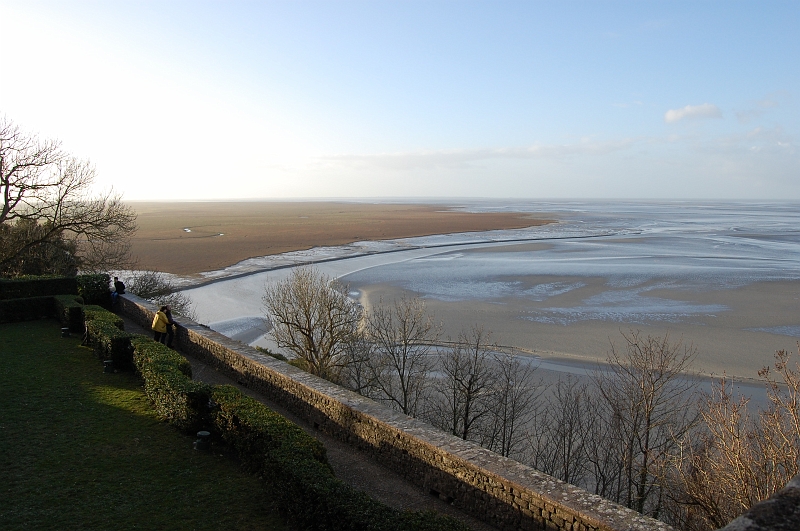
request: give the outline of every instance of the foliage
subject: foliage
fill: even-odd
[[[254,348],[258,351],[269,356],[282,361],[290,361],[285,356],[279,353],[276,353],[269,349],[263,347],[255,346]]]
[[[0,300],[0,323],[14,322],[35,320],[50,317],[53,312],[53,301],[52,297],[44,296],[39,297],[33,297],[16,299]]]
[[[49,140],[40,141],[38,137],[24,132],[5,117],[0,117],[0,195],[4,199],[0,211],[0,275],[11,276],[30,273],[74,273],[76,269],[95,271],[123,267],[129,260],[129,240],[136,228],[134,210],[122,203],[121,197],[110,192],[94,196],[90,194],[96,171],[90,162],[73,157],[62,151],[59,141]]]
[[[104,360],[113,360],[115,369],[122,370],[133,370],[133,349],[131,342],[134,335],[124,331],[124,323],[122,318],[98,306],[86,305],[83,310],[86,321],[86,332],[88,341],[92,346],[98,358]]]
[[[195,432],[205,427],[211,388],[208,384],[192,381],[191,376],[191,368],[187,360],[164,345],[138,335],[132,342],[134,349],[134,363],[144,382],[145,393],[152,403],[158,416],[184,431]]]
[[[355,529],[374,530],[405,530],[454,531],[466,529],[464,525],[450,518],[431,513],[408,512],[402,513],[377,502],[364,493],[356,490],[336,478],[327,464],[324,447],[296,426],[231,386],[216,386],[212,395],[214,406],[212,416],[215,433],[220,433],[222,440],[235,450],[245,466],[270,480],[269,488],[283,512],[294,525],[302,529],[340,531]]]
[[[103,273],[101,274],[87,274],[77,276],[78,292],[84,300],[86,304],[99,305],[105,307],[110,308],[110,278],[108,274]]]
[[[6,299],[56,295],[69,295],[78,294],[78,290],[77,279],[73,278],[49,276],[42,276],[40,277],[20,277],[12,279],[0,279],[0,300]]]
[[[268,319],[273,325],[273,335],[279,347],[287,349],[306,362],[309,372],[333,381],[338,381],[341,370],[347,361],[347,345],[356,337],[362,315],[362,308],[347,296],[348,288],[311,267],[302,267],[293,270],[288,279],[267,285],[263,300]]]
[[[74,333],[82,333],[85,329],[85,320],[83,308],[83,301],[81,297],[74,295],[58,295],[53,297],[54,305],[54,313],[56,317],[63,325],[67,325],[70,331]]]

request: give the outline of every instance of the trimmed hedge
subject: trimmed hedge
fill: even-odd
[[[62,324],[69,327],[70,332],[77,333],[83,333],[85,329],[85,320],[82,299],[76,295],[58,295],[53,297],[53,311],[56,317]]]
[[[132,343],[134,350],[134,363],[144,382],[145,393],[152,402],[157,413],[160,417],[184,431],[195,432],[204,428],[207,424],[209,398],[211,394],[211,385],[191,380],[191,366],[184,357],[160,343],[140,335],[133,338]]]
[[[122,318],[99,306],[84,306],[84,314],[86,322],[87,339],[92,346],[99,359],[106,360],[113,360],[115,368],[122,370],[133,370],[133,347],[130,341],[136,336],[124,331],[124,322]]]
[[[86,304],[99,305],[107,309],[111,308],[110,276],[107,274],[87,274],[85,275],[79,275],[76,277],[78,293],[84,300]]]
[[[245,395],[237,388],[229,385],[219,385],[214,387],[211,396],[213,407],[211,419],[216,432],[220,433],[224,441],[238,453],[244,465],[254,471],[258,471],[263,467],[262,456],[277,449],[288,447],[305,458],[327,465],[326,450],[320,442],[309,436],[295,424],[252,398]]]
[[[0,300],[0,322],[17,322],[41,319],[51,317],[53,313],[53,298],[48,296],[14,299]]]
[[[227,445],[235,451],[245,467],[267,479],[267,485],[283,513],[293,525],[309,530],[344,531],[355,529],[379,531],[462,531],[468,528],[454,519],[431,512],[399,512],[373,499],[335,477],[326,459],[324,446],[297,426],[232,386],[214,386],[211,397],[213,406],[210,417],[212,428]]]
[[[74,295],[78,294],[78,283],[76,278],[70,277],[56,277],[44,276],[42,277],[22,277],[11,279],[0,279],[0,300],[49,296],[56,295]]]

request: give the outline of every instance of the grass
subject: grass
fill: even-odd
[[[6,531],[28,529],[206,530],[229,529],[260,531],[286,529],[259,479],[241,471],[237,463],[229,458],[192,450],[193,437],[181,434],[155,417],[136,377],[129,373],[104,374],[100,361],[76,338],[60,338],[60,324],[50,320],[0,325],[0,505],[0,528]]]

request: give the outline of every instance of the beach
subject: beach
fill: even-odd
[[[772,363],[776,349],[796,351],[800,330],[800,242],[792,214],[798,210],[758,206],[748,210],[741,206],[633,205],[566,205],[514,205],[514,210],[537,209],[539,219],[559,219],[558,223],[516,229],[392,240],[371,248],[367,241],[353,255],[353,246],[315,248],[301,255],[280,255],[252,265],[244,274],[184,291],[196,302],[199,319],[218,331],[245,342],[274,347],[264,335],[262,296],[265,284],[288,276],[288,265],[311,263],[321,271],[350,285],[350,293],[368,309],[382,300],[386,302],[401,296],[420,296],[443,327],[443,338],[453,337],[473,325],[483,326],[500,346],[566,366],[588,367],[605,360],[611,348],[624,349],[623,333],[638,330],[643,335],[664,336],[697,352],[692,370],[698,374],[753,379],[761,368]],[[474,210],[498,206],[476,206]]]

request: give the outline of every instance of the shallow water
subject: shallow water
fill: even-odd
[[[388,283],[430,299],[449,302],[468,301],[501,301],[509,297],[539,303],[584,286],[583,277],[603,277],[609,289],[585,300],[579,306],[540,308],[535,315],[524,317],[538,322],[568,324],[576,321],[594,319],[622,322],[676,322],[696,314],[711,315],[728,309],[720,304],[705,305],[649,295],[655,290],[697,290],[733,288],[760,281],[800,280],[800,204],[686,203],[559,203],[549,202],[466,206],[470,211],[507,210],[530,212],[557,212],[561,223],[493,234],[495,238],[535,239],[547,244],[546,248],[532,249],[523,245],[494,244],[446,251],[439,254],[366,269],[344,276],[344,280],[356,285]],[[574,281],[565,280],[527,284],[524,277],[575,277]],[[770,333],[781,333],[786,327],[770,329]],[[426,241],[447,242],[444,236]]]

